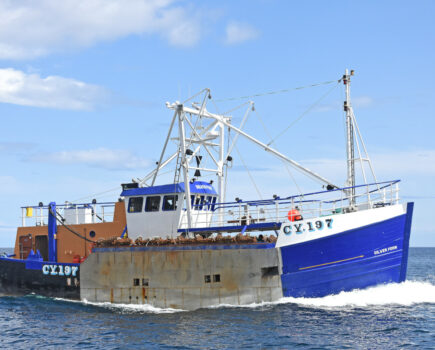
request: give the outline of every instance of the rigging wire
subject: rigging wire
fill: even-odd
[[[300,195],[302,192],[289,168],[288,164],[283,161],[282,162],[284,165],[289,176],[295,185]],[[272,139],[271,135],[268,130],[268,129],[263,121],[262,117],[260,115],[256,109],[255,108],[255,113],[261,124],[265,132],[269,138],[270,139]],[[271,141],[271,143],[276,145],[277,144],[273,141]]]
[[[73,204],[83,201],[90,198],[98,198],[105,194],[110,193],[112,193],[116,191],[119,191],[120,186],[117,186],[117,187],[101,192],[90,195],[76,199],[77,200],[69,201],[69,202]],[[164,172],[159,172],[160,175],[168,174],[173,172],[173,170],[169,170]]]
[[[250,104],[251,102],[252,101],[247,101],[223,113],[222,115],[228,115],[228,114],[237,110],[246,105]]]
[[[196,97],[201,94],[205,91],[209,91],[207,92],[210,93],[210,89],[206,88],[203,89],[194,95],[190,97],[181,103],[183,104],[183,105]]]
[[[120,186],[119,185],[115,188],[114,188],[101,192],[91,195],[79,198],[75,200],[71,201],[71,203],[75,203],[80,201],[85,200],[89,198],[97,198],[104,194],[113,192],[118,191]]]
[[[270,146],[276,139],[280,137],[284,134],[293,126],[304,117],[315,107],[325,98],[339,85],[340,81],[330,89],[324,94],[316,101],[312,104],[297,118],[289,125],[270,141],[267,145]]]
[[[250,95],[235,97],[220,99],[214,101],[219,102],[230,101],[234,100],[245,99],[256,97],[260,97],[264,96],[277,94],[290,92],[292,91],[324,85],[332,84],[333,83],[338,81],[336,80],[329,80],[331,81],[327,81],[298,87],[273,91],[272,91]]]
[[[237,147],[237,145],[234,145],[234,149],[235,148],[238,155],[239,156],[242,163],[247,173],[250,178],[251,182],[252,182],[257,193],[261,200],[263,200],[263,196],[261,194],[251,173],[247,167],[244,161],[242,156]]]

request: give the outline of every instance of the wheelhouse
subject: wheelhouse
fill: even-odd
[[[147,187],[138,187],[132,188],[131,184],[123,185],[123,190],[121,194],[125,199],[125,203],[127,226],[128,234],[130,238],[135,239],[139,237],[145,238],[170,236],[171,237],[177,237],[179,228],[187,227],[187,209],[185,206],[185,183],[177,183],[164,185]],[[209,225],[212,219],[218,195],[213,187],[210,183],[201,181],[190,182],[190,198],[192,223],[192,228],[199,226]]]

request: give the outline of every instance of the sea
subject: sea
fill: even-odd
[[[435,349],[435,248],[410,248],[407,281],[400,284],[391,284],[318,298],[284,298],[276,302],[256,304],[239,307],[225,305],[193,311],[182,311],[141,306],[99,304],[48,298],[32,295],[22,297],[0,296],[0,349],[233,349]]]

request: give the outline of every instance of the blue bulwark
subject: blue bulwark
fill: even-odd
[[[122,191],[121,196],[126,196],[149,195],[167,194],[178,193],[185,193],[185,188],[184,183],[180,183],[176,184],[170,184],[157,186],[138,188],[127,189]],[[211,184],[207,182],[199,181],[190,184],[190,192],[193,194],[208,194],[217,195],[217,193]]]

